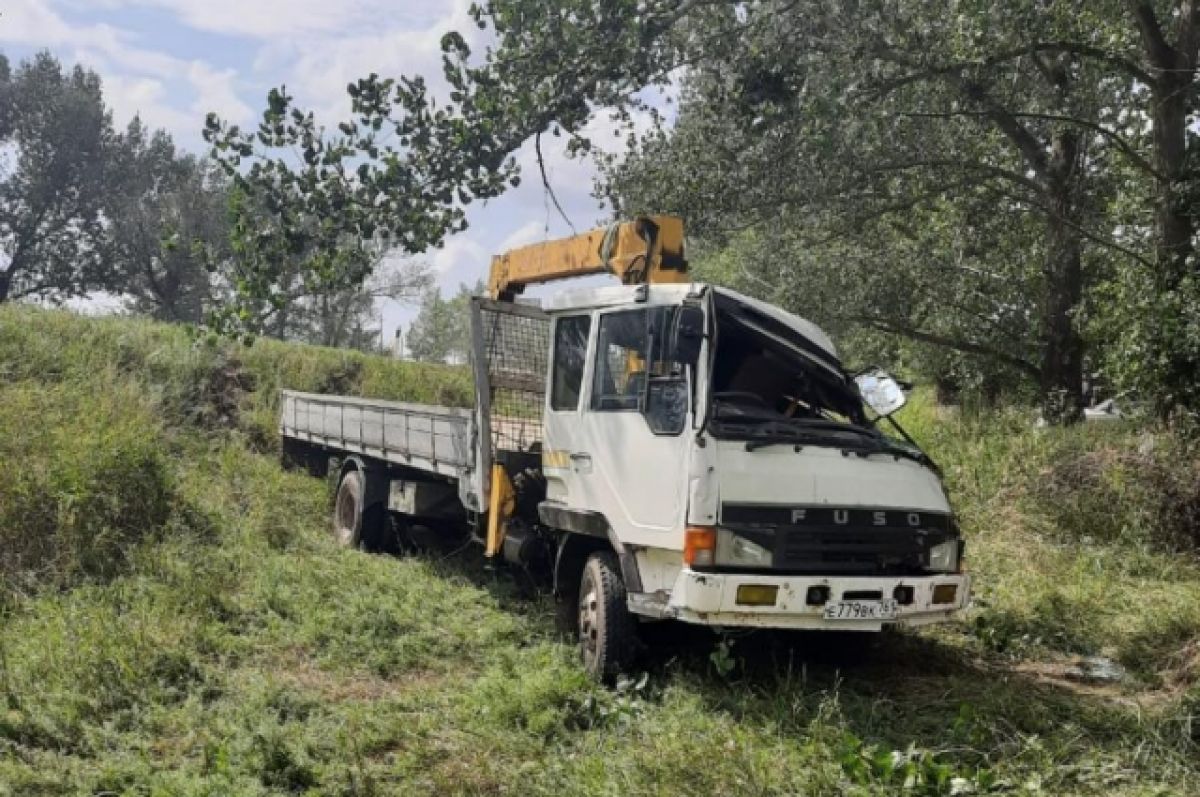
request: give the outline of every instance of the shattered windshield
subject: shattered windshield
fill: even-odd
[[[712,366],[709,426],[716,437],[748,440],[747,448],[776,443],[827,445],[869,451],[881,451],[917,457],[921,452],[884,435],[866,418],[859,393],[834,356],[792,328],[733,299],[717,295],[717,344]]]

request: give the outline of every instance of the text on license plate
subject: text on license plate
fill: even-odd
[[[875,601],[855,600],[830,602],[824,606],[824,619],[849,620],[876,620],[893,619],[896,614],[897,602],[894,598]]]

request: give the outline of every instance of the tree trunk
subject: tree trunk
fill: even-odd
[[[11,284],[11,263],[9,269],[2,272],[0,272],[0,304],[8,300]]]
[[[1179,330],[1187,327],[1188,303],[1177,293],[1187,278],[1194,251],[1193,236],[1195,232],[1191,203],[1195,193],[1193,176],[1189,174],[1186,138],[1192,74],[1163,73],[1153,91],[1151,105],[1156,165],[1160,177],[1157,185],[1154,289],[1156,297],[1156,317],[1151,324],[1149,345],[1151,357],[1160,364],[1159,384],[1154,403],[1156,414],[1165,419],[1196,390],[1196,370],[1200,367],[1186,342],[1178,339]]]
[[[1157,267],[1167,289],[1173,288],[1186,276],[1188,259],[1193,249],[1194,224],[1188,199],[1191,194],[1191,176],[1187,172],[1186,131],[1190,91],[1193,78],[1191,74],[1168,73],[1161,76],[1154,90],[1151,104],[1156,167],[1161,176],[1158,185],[1156,223],[1158,230],[1156,245]]]
[[[1189,161],[1188,132],[1190,111],[1195,107],[1197,57],[1200,44],[1197,29],[1199,23],[1196,0],[1181,0],[1171,5],[1170,22],[1175,41],[1169,41],[1152,2],[1136,2],[1129,4],[1142,40],[1144,57],[1148,68],[1154,168],[1157,173],[1154,232],[1154,262],[1152,308],[1144,320],[1145,360],[1156,413],[1165,420],[1179,404],[1187,405],[1200,412],[1196,397],[1200,358],[1196,357],[1194,340],[1179,339],[1191,326],[1193,296],[1183,295],[1193,268],[1195,223],[1193,215],[1198,186]]]
[[[1050,205],[1047,221],[1047,251],[1043,269],[1044,285],[1041,307],[1042,348],[1041,383],[1043,417],[1050,424],[1071,424],[1083,419],[1083,365],[1084,343],[1077,325],[1077,316],[1083,293],[1082,250],[1078,227],[1074,222],[1077,211],[1073,188],[1079,149],[1078,132],[1065,128],[1054,132],[1052,139],[1048,194]]]

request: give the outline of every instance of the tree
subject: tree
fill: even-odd
[[[130,308],[163,320],[201,324],[213,303],[213,279],[209,267],[212,261],[229,261],[227,212],[228,192],[224,174],[204,161],[177,151],[169,135],[160,130],[150,133],[136,117],[112,147],[109,186],[104,198],[104,212],[107,222],[106,236],[113,266],[106,287],[112,292],[130,297]]]
[[[374,74],[348,86],[354,116],[331,135],[317,125],[313,115],[297,108],[284,88],[271,90],[260,124],[252,133],[224,123],[213,113],[207,119],[204,136],[235,187],[231,240],[235,257],[229,279],[238,300],[216,321],[228,327],[252,331],[266,314],[279,313],[298,282],[309,293],[335,292],[360,286],[387,253],[417,253],[441,243],[445,235],[465,228],[464,204],[495,195],[516,178],[510,153],[497,147],[490,132],[476,123],[478,115],[472,106],[453,100],[443,107],[429,97],[422,78],[381,79]]]
[[[623,212],[668,208],[685,214],[701,238],[719,241],[724,230],[752,227],[789,232],[809,250],[836,252],[853,279],[838,280],[834,306],[861,325],[992,359],[1038,381],[1047,418],[1070,422],[1081,415],[1084,342],[1078,321],[1088,280],[1084,272],[1085,240],[1106,245],[1109,235],[1096,229],[1095,208],[1103,189],[1095,164],[1106,142],[1087,141],[1079,130],[1098,127],[1097,116],[1109,94],[1099,90],[1097,76],[1068,52],[1037,52],[1020,57],[1032,31],[1063,25],[1053,7],[1010,5],[982,16],[945,16],[942,3],[867,3],[828,7],[766,2],[745,5],[743,13],[724,19],[733,45],[697,53],[684,80],[685,100],[673,132],[653,136],[609,173]],[[1027,255],[979,264],[985,238],[1039,253],[1040,267],[1030,274]],[[1023,236],[999,235],[981,207]],[[891,267],[885,276],[871,272],[882,262]],[[810,289],[817,269],[800,278]],[[1008,286],[1017,284],[1027,291],[1014,297]],[[1041,230],[1027,223],[1030,216],[1041,219]],[[905,264],[900,253],[918,257]]]
[[[0,143],[6,151],[0,170],[0,301],[34,296],[55,299],[80,295],[101,284],[106,263],[104,258],[102,206],[107,148],[112,138],[111,120],[102,100],[100,80],[95,73],[78,66],[66,74],[58,61],[43,51],[11,72],[6,59],[0,55]]]
[[[422,263],[413,260],[400,263],[374,267],[371,276],[363,285],[301,296],[292,301],[288,329],[282,331],[282,337],[327,346],[375,350],[380,346],[377,305],[380,300],[408,301],[423,294],[431,282],[430,269]]]
[[[408,349],[414,359],[432,362],[465,362],[469,356],[469,302],[471,297],[483,295],[486,289],[483,281],[477,281],[473,287],[461,283],[455,297],[444,300],[436,286],[428,288],[422,298],[420,309],[408,333]]]
[[[1126,264],[1114,282],[1112,297],[1116,308],[1111,321],[1125,332],[1117,339],[1109,362],[1126,383],[1142,389],[1154,402],[1161,418],[1178,410],[1191,416],[1192,423],[1200,423],[1200,272],[1196,253],[1197,211],[1200,203],[1200,137],[1195,129],[1200,61],[1200,5],[1193,0],[1125,0],[1089,5],[1085,23],[1102,33],[1113,45],[1104,56],[1115,74],[1138,88],[1134,93],[1136,113],[1127,114],[1128,137],[1143,155],[1131,180],[1141,181],[1130,204],[1150,210],[1149,214],[1134,212],[1131,227],[1151,230],[1148,256]]]

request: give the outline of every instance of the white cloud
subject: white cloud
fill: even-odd
[[[441,38],[449,31],[458,30],[473,49],[478,49],[480,32],[466,13],[471,0],[445,0],[424,4],[425,12],[418,21],[400,19],[382,9],[372,24],[353,26],[344,24],[313,34],[268,42],[260,50],[255,62],[256,72],[271,72],[270,84],[286,83],[301,106],[312,108],[320,121],[330,125],[346,117],[350,108],[346,88],[348,83],[373,73],[387,77],[422,75],[433,93],[443,90]]]
[[[485,273],[490,263],[491,253],[475,239],[466,235],[458,235],[447,239],[444,246],[429,253],[428,260],[439,278],[439,282],[444,286],[452,284],[452,280],[448,282],[447,279],[452,277],[463,280],[475,278],[467,275]]]
[[[190,127],[194,131],[199,129],[199,124],[192,114],[174,108],[166,101],[167,91],[162,81],[151,78],[109,73],[104,78],[105,99],[113,110],[117,121],[124,121],[138,115],[145,124],[153,128],[162,128],[177,133]]]
[[[502,240],[497,247],[497,252],[505,252],[515,248],[546,240],[548,236],[546,225],[536,220],[531,220],[515,230]]]
[[[122,124],[136,114],[152,126],[165,128],[187,145],[197,144],[205,113],[213,109],[234,121],[245,121],[252,111],[239,97],[236,89],[237,75],[234,69],[219,69],[201,60],[188,60],[137,45],[136,37],[108,24],[72,25],[55,11],[47,0],[13,0],[3,8],[3,20],[0,24],[0,42],[72,52],[73,59],[97,70],[103,79],[106,100],[113,109],[118,123]]]
[[[368,29],[382,24],[416,27],[424,24],[441,13],[446,3],[435,0],[410,0],[402,4],[387,0],[267,0],[71,0],[72,5],[94,9],[98,7],[113,10],[134,7],[157,8],[174,14],[186,26],[202,31],[219,34],[265,39],[286,36],[321,34],[334,30]]]
[[[191,61],[187,68],[187,77],[197,96],[191,106],[198,128],[203,122],[204,117],[209,111],[214,111],[228,122],[243,123],[252,117],[253,111],[238,95],[235,85],[237,74],[234,69],[217,69],[201,61]]]

